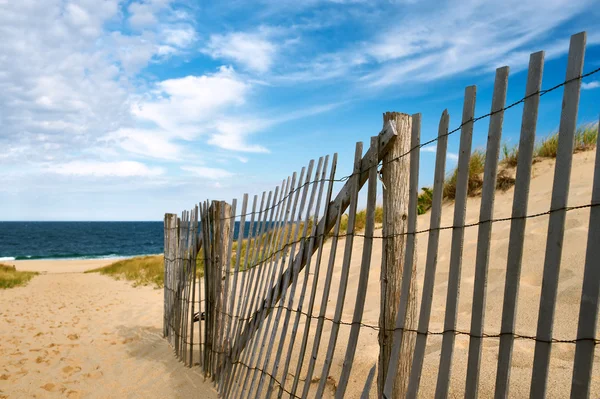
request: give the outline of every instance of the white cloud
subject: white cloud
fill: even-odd
[[[432,145],[430,146],[422,147],[421,150],[421,152],[437,153],[437,147]],[[447,152],[446,155],[447,158],[450,159],[454,160],[458,160],[458,154],[450,152]]]
[[[121,128],[104,136],[102,141],[116,145],[128,152],[142,156],[160,159],[168,159],[173,160],[179,158],[182,152],[182,148],[171,141],[171,136],[166,132],[160,130],[156,130],[133,128]]]
[[[154,123],[158,127],[173,135],[186,139],[192,139],[207,131],[213,124],[215,119],[225,110],[230,110],[244,103],[245,98],[251,86],[238,76],[232,68],[222,67],[217,73],[199,76],[188,76],[183,78],[166,80],[158,83],[153,98],[144,100],[133,106],[132,113],[140,119]]]
[[[198,176],[209,179],[214,180],[224,179],[233,176],[234,174],[223,169],[199,166],[182,166],[181,169],[192,173]]]
[[[278,81],[294,83],[309,81],[341,79],[358,82],[360,86],[375,89],[431,81],[467,73],[478,73],[491,70],[503,65],[511,65],[511,73],[527,67],[529,54],[542,49],[546,49],[546,59],[557,57],[568,52],[568,34],[582,30],[582,26],[564,28],[594,3],[590,0],[575,2],[564,0],[537,0],[529,1],[511,0],[495,6],[485,2],[452,0],[444,3],[427,2],[399,7],[390,5],[370,22],[376,29],[372,29],[373,36],[364,35],[364,40],[339,46],[330,52],[313,52],[309,59],[294,59],[295,68],[288,69],[285,73],[277,77]],[[600,36],[591,32],[588,36],[588,44],[600,43]],[[560,29],[565,34],[557,34]]]
[[[233,61],[253,71],[261,73],[268,72],[273,63],[278,48],[262,33],[233,32],[225,35],[217,34],[211,35],[208,43],[206,47],[203,51],[215,59],[223,59]]]
[[[161,168],[153,167],[149,167],[139,162],[131,161],[108,162],[90,161],[72,161],[67,163],[59,164],[53,166],[48,169],[51,172],[63,175],[78,176],[109,177],[149,177],[162,175],[164,172]]]
[[[184,48],[190,46],[196,39],[196,33],[193,27],[189,26],[175,27],[170,27],[166,28],[162,31],[163,39],[164,43],[180,48]]]
[[[140,29],[151,26],[156,25],[158,21],[157,15],[160,11],[169,6],[170,0],[144,0],[146,1],[135,2],[131,3],[128,8],[129,16],[128,22],[132,27]]]
[[[581,88],[584,90],[586,90],[598,88],[600,87],[600,81],[593,81],[589,82],[582,82]]]

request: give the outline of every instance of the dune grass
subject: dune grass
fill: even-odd
[[[86,271],[86,273],[92,273],[96,272],[104,275],[108,275],[118,280],[123,279],[133,282],[133,286],[143,286],[152,285],[158,288],[164,287],[164,258],[161,254],[154,256],[146,256],[124,259],[103,267]]]
[[[40,274],[36,272],[19,271],[13,266],[5,265],[0,263],[0,289],[12,288],[14,287],[26,285],[34,276]]]
[[[467,194],[470,196],[475,196],[480,193],[481,188],[483,185],[483,176],[485,160],[485,154],[482,150],[476,149],[471,155],[469,163],[468,176],[468,185]],[[458,168],[456,168],[445,181],[443,191],[444,189],[443,197],[451,200],[455,199],[458,174]]]

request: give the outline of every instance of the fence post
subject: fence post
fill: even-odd
[[[171,299],[172,295],[171,275],[172,271],[172,260],[174,257],[173,237],[175,233],[175,223],[178,215],[166,213],[164,220],[164,312],[163,333],[163,337],[170,337],[172,303]]]
[[[380,348],[377,384],[378,384],[378,397],[382,397],[393,341],[396,318],[400,302],[406,235],[408,222],[409,196],[410,156],[402,156],[410,151],[412,123],[412,117],[406,114],[394,112],[387,112],[383,115],[384,125],[390,120],[395,127],[397,135],[388,152],[384,155],[382,168],[384,189],[383,194],[383,237],[390,237],[383,240],[383,251],[381,271],[381,294],[379,328],[379,344]],[[396,375],[392,397],[396,398],[405,397],[408,384],[412,359],[412,350],[415,338],[413,334],[405,334],[403,340],[397,370],[392,370]],[[405,325],[405,329],[414,329],[416,320],[416,271],[413,270],[410,286]],[[416,262],[413,262],[413,269],[416,267]]]
[[[217,378],[216,373],[220,372],[223,356],[219,355],[225,353],[225,344],[221,335],[223,330],[221,327],[226,321],[226,300],[225,296],[228,291],[224,286],[225,276],[230,270],[230,265],[227,265],[228,254],[230,242],[229,237],[233,222],[231,211],[231,205],[223,201],[212,201],[211,208],[211,215],[213,219],[213,266],[212,283],[215,285],[212,291],[214,295],[213,299],[214,307],[213,339],[214,354],[213,373],[213,379]]]

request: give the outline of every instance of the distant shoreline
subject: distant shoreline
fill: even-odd
[[[92,255],[70,256],[23,256],[12,257],[10,256],[0,256],[0,263],[17,261],[21,262],[26,261],[65,261],[88,260],[104,260],[127,259],[136,257],[151,256],[155,256],[162,255],[162,253],[155,253],[151,254],[146,254],[124,255],[113,254],[107,255]]]

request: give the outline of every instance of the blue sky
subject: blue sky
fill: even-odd
[[[363,1],[359,0],[231,1],[227,2],[154,0],[136,1],[102,0],[65,1],[61,0],[0,0],[0,168],[0,220],[161,220],[164,212],[179,212],[206,198],[229,200],[271,189],[289,174],[321,155],[339,152],[338,177],[350,173],[355,141],[366,143],[381,129],[383,111],[422,112],[422,140],[434,138],[442,110],[449,109],[451,129],[460,124],[464,86],[477,84],[476,116],[489,112],[495,67],[510,65],[508,103],[523,97],[529,53],[546,50],[543,89],[564,81],[569,35],[585,30],[588,34],[584,72],[600,67],[600,11],[595,2],[562,0],[486,2],[478,1]],[[599,119],[600,78],[599,73],[584,80],[579,115],[581,124]],[[560,117],[562,89],[542,97],[539,116],[538,137],[556,131]],[[516,107],[505,113],[503,141],[517,144],[522,107]],[[423,150],[420,185],[431,184],[435,151]],[[475,124],[474,148],[485,146],[488,120]],[[459,134],[450,137],[449,152],[456,153]],[[448,156],[447,170],[457,164],[453,155]]]

